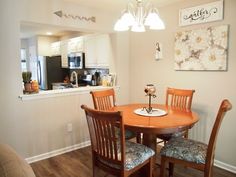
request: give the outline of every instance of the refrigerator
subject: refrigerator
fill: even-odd
[[[61,66],[61,56],[54,56],[50,57],[46,56],[38,56],[37,67],[37,79],[39,84],[39,88],[42,90],[52,90],[52,83],[63,82],[63,80],[66,74],[64,69]]]

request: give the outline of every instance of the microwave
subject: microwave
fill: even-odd
[[[85,64],[85,53],[81,52],[72,52],[74,53],[69,53],[68,56],[68,68],[73,69],[83,69]]]

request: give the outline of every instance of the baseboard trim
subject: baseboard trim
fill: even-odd
[[[63,148],[46,153],[31,157],[24,159],[29,163],[31,163],[46,159],[59,155],[72,151],[89,146],[91,145],[91,143],[90,141],[86,141],[75,145]],[[215,160],[214,163],[214,165],[218,167],[233,173],[236,174],[236,167],[220,161],[219,160]]]
[[[214,163],[214,165],[220,168],[233,173],[236,174],[236,166],[233,166],[229,164],[222,162],[218,160],[215,160]]]
[[[29,164],[35,162],[49,158],[59,155],[72,151],[85,147],[92,145],[90,141],[85,141],[87,142],[84,142],[71,146],[63,148],[49,152],[35,156],[31,157],[25,159]]]

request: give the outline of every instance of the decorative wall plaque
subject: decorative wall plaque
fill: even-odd
[[[94,16],[90,17],[86,17],[77,15],[68,14],[64,13],[61,11],[58,11],[54,12],[54,14],[61,18],[63,17],[68,18],[80,20],[90,21],[95,23],[96,22],[96,18]]]
[[[209,22],[221,20],[223,19],[223,0],[219,0],[221,1],[218,1],[202,5],[194,7],[183,9],[179,10],[179,26],[184,26],[196,24]]]

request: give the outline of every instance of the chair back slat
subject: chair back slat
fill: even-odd
[[[115,139],[109,138],[108,140],[108,144],[106,145],[110,146],[106,148],[111,150],[110,151],[108,155],[108,157],[114,158],[113,157],[113,140]],[[113,137],[113,133],[110,122],[108,126],[109,128],[107,130],[107,135],[108,133],[107,137]]]
[[[216,141],[219,130],[223,119],[227,111],[229,111],[232,107],[231,103],[226,99],[224,100],[223,100],[218,111],[218,113],[212,130],[208,145],[206,160],[206,168],[205,173],[209,173],[210,170],[211,172],[211,168],[214,162],[215,149],[216,145]]]
[[[118,164],[119,165],[124,164],[124,155],[122,155],[122,152],[126,152],[124,150],[125,146],[124,145],[125,140],[124,133],[124,126],[121,113],[119,112],[108,112],[95,110],[91,109],[84,105],[80,106],[85,110],[87,121],[88,123],[91,140],[92,150],[96,153],[97,157],[98,157],[112,163]],[[119,138],[116,134],[116,129],[120,129],[120,135]]]
[[[102,152],[100,139],[99,126],[97,125],[97,121],[94,119],[88,117],[90,116],[87,116],[87,122],[89,122],[89,121],[93,123],[89,125],[88,124],[91,140],[91,142],[94,149],[97,149],[98,153],[101,153]],[[91,133],[91,129],[94,129],[94,134]],[[98,145],[95,148],[94,144]]]
[[[110,90],[94,91],[89,92],[91,93],[93,98],[94,108],[98,110],[108,110],[115,106],[115,96],[114,89],[108,89]]]
[[[103,131],[102,127],[103,129],[102,124],[102,122],[98,120],[95,119],[96,124],[97,122],[98,128],[98,133],[99,137],[100,145],[101,152],[100,152],[102,156],[105,156],[105,152],[103,151],[105,151],[105,147],[104,138],[103,139],[104,136]]]
[[[105,141],[105,148],[106,152],[105,150],[105,155],[106,157],[110,157],[110,149],[109,145],[110,141],[110,136],[108,134],[108,130],[110,127],[109,122],[105,121],[103,122],[104,132],[104,136],[105,138],[104,139],[108,141]]]
[[[194,90],[189,90],[179,89],[171,88],[167,88],[166,97],[166,105],[168,105],[176,108],[183,109],[191,110],[191,109],[193,94],[196,91]]]

